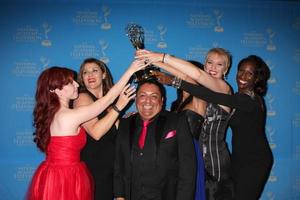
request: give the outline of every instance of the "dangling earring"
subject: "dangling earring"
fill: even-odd
[[[223,79],[226,80],[227,78],[226,73],[223,74]]]

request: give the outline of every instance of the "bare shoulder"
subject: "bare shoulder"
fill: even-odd
[[[212,89],[216,92],[222,93],[224,94],[228,94],[228,92],[230,89],[230,85],[224,80],[219,78],[211,77],[214,81],[212,82],[214,86],[214,89]]]
[[[76,119],[76,116],[74,116],[74,112],[73,109],[65,109],[57,112],[53,121],[50,128],[51,134],[53,137],[54,135],[59,136],[74,135],[78,132],[76,131],[79,125],[79,123]]]
[[[93,98],[92,100],[91,96],[86,93],[80,93],[78,97],[74,102],[74,107],[80,107],[78,106],[88,105],[92,103],[93,103]]]
[[[229,95],[233,94],[233,89],[229,83],[225,81],[224,82],[226,86],[225,87],[225,94],[229,94]]]

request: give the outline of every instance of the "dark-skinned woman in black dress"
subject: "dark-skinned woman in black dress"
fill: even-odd
[[[259,56],[252,55],[241,60],[238,65],[238,71],[236,76],[236,80],[238,87],[238,92],[233,95],[226,95],[214,92],[200,85],[195,85],[182,81],[180,88],[187,91],[191,94],[209,102],[219,103],[235,109],[234,113],[229,123],[232,130],[232,174],[235,186],[235,200],[255,200],[259,198],[267,181],[273,162],[273,156],[266,137],[265,132],[266,114],[264,101],[263,97],[266,93],[267,87],[267,81],[270,76],[270,71],[267,65]]]

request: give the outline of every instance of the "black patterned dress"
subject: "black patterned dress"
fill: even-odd
[[[257,95],[253,97],[242,93],[237,93],[233,95],[227,95],[214,92],[200,85],[193,85],[183,81],[180,88],[199,98],[209,102],[217,103],[228,106],[235,109],[235,111],[229,122],[232,132],[232,173],[235,189],[235,200],[254,200],[259,199],[270,173],[273,163],[273,156],[265,132],[265,127],[266,117],[263,98]]]
[[[231,168],[230,153],[225,139],[225,135],[228,125],[231,114],[226,111],[218,105],[212,103],[208,103],[206,109],[205,120],[203,124],[199,142],[202,149],[205,166],[206,174],[206,193],[207,199],[211,200],[216,199],[233,199],[233,185],[231,180],[230,169]]]

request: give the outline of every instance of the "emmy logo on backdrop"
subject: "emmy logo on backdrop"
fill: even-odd
[[[215,41],[212,43],[212,47],[215,48],[219,47],[219,43],[216,41]]]
[[[133,46],[136,50],[140,49],[144,49],[144,29],[139,25],[134,23],[130,23],[125,27],[126,34],[130,40]],[[158,70],[158,68],[153,65],[149,65],[143,70],[137,71],[134,75],[135,82],[138,82],[145,79],[155,79],[155,78],[151,73],[151,71],[156,70]]]
[[[50,59],[47,58],[43,56],[42,57],[41,55],[40,60],[42,64],[42,70],[41,68],[42,71],[46,69],[46,67],[47,69],[50,63]]]
[[[109,59],[106,55],[105,51],[108,47],[109,46],[108,42],[107,42],[104,40],[99,40],[99,42],[101,50],[101,53],[102,57],[101,55],[100,60],[107,64],[109,61]]]
[[[275,200],[275,194],[272,192],[267,192],[267,196],[268,200]]]
[[[276,148],[277,145],[276,144],[274,141],[273,137],[275,133],[275,130],[270,126],[266,126],[266,134],[267,132],[270,148],[272,149]]]
[[[270,116],[275,116],[276,114],[276,112],[273,108],[273,103],[275,98],[270,94],[268,94],[267,96],[266,94],[266,98],[268,107],[267,115]]]
[[[218,24],[214,27],[214,31],[217,32],[223,32],[224,30],[222,26],[221,25],[220,21],[223,15],[224,14],[220,12],[222,11],[216,10],[214,10],[214,14],[216,18],[216,23]]]
[[[267,61],[266,63],[269,67],[271,71],[271,76],[268,81],[269,84],[275,84],[277,81],[275,77],[272,75],[274,74],[273,71],[274,67],[275,69],[275,65],[270,62],[272,61]]]
[[[294,88],[293,86],[292,90],[295,95],[300,95],[300,81],[295,81]]]
[[[274,169],[276,166],[276,162],[274,161],[271,172],[270,171],[270,175],[268,181],[271,182],[276,182],[278,178],[274,173]]]
[[[157,27],[159,31],[160,37],[160,41],[157,45],[157,47],[162,49],[167,47],[167,45],[165,41],[164,40],[164,36],[167,31],[167,28],[165,27],[161,24],[157,26]]]
[[[46,47],[48,47],[52,45],[52,43],[48,38],[48,33],[51,31],[52,27],[47,23],[43,23],[43,26],[42,24],[44,31],[44,38],[46,39],[42,40],[41,44]]]
[[[300,128],[300,113],[295,113],[293,117],[292,124],[293,124],[293,128]],[[299,157],[300,155],[300,145],[299,147]]]
[[[107,19],[110,13],[110,11],[109,7],[105,6],[102,7],[102,8],[104,20],[104,23],[101,24],[101,29],[106,30],[110,29],[111,28],[111,24],[107,21],[109,20]]]
[[[268,39],[267,50],[270,51],[275,51],[276,49],[276,47],[273,42],[273,38],[275,34],[271,28],[269,28],[266,30],[268,34]]]

